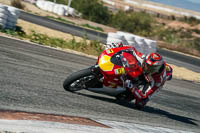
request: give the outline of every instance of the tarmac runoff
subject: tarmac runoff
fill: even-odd
[[[35,112],[33,117],[33,113],[19,112],[9,112],[11,111],[5,112],[4,111],[0,113],[4,118],[0,117],[0,133],[161,133],[159,132],[166,133],[196,133],[194,132],[187,131],[172,129],[166,128],[153,126],[137,124],[133,123],[129,123],[113,121],[103,120],[94,120],[86,118],[81,118],[79,117],[75,120],[76,117],[64,116],[60,116],[45,114],[36,114]],[[60,117],[71,119],[73,120],[69,122],[56,122],[56,118],[61,119]],[[82,120],[90,121],[92,123],[88,124],[87,122],[85,123],[80,123],[76,121],[81,119]],[[43,116],[42,119],[38,120],[33,120],[39,118],[39,116]],[[50,117],[55,119],[51,119],[51,121],[47,121]],[[76,123],[78,124],[72,124],[72,122]],[[8,114],[4,115],[4,113]],[[7,118],[5,117],[7,115]]]

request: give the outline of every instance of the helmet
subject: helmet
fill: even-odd
[[[148,55],[147,54],[146,59],[144,63],[144,72],[148,74],[152,73],[151,74],[158,72],[159,72],[159,71],[162,66],[164,62],[163,59],[160,54],[156,53],[152,53]]]

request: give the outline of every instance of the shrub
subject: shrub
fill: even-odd
[[[164,29],[159,29],[159,31],[157,33],[159,37],[159,41],[160,40],[170,43],[176,43],[180,41],[178,35],[177,36],[177,31],[174,30],[169,28],[167,29],[162,28]]]
[[[191,43],[191,47],[199,51],[200,51],[200,38],[195,38]]]
[[[103,3],[99,0],[73,0],[71,4],[72,7],[76,9],[83,14],[83,18],[88,19],[88,20],[103,24],[108,24],[110,20],[111,14],[108,9],[107,7],[103,6]]]
[[[131,32],[132,33],[136,33],[141,35],[148,36],[152,31],[152,23],[154,22],[153,17],[152,18],[149,14],[142,12],[143,13],[134,12],[130,12],[126,13],[122,11],[120,11],[116,14],[112,14],[108,9],[108,8],[103,5],[102,1],[98,0],[73,0],[71,4],[71,7],[75,8],[77,10],[82,13],[82,17],[85,19],[102,24],[107,25],[109,25],[123,31]],[[57,3],[62,3],[65,1],[63,0],[57,0]],[[65,2],[66,5],[68,3],[67,0]],[[98,29],[96,30],[102,30],[97,27]],[[92,28],[94,27],[89,27]],[[50,0],[52,1],[54,0]]]
[[[15,7],[20,9],[24,9],[25,7],[24,3],[23,5],[21,1],[22,0],[12,0],[11,3],[11,5]]]
[[[9,29],[0,29],[0,32],[2,32],[6,34],[8,34],[12,36],[22,37],[26,37],[26,33],[22,30],[22,27],[18,26],[17,25],[15,30]]]
[[[92,51],[88,54],[99,55],[103,52],[104,48],[99,42],[95,41],[91,41],[89,44],[89,47]]]
[[[185,17],[179,19],[180,21],[185,22],[189,24],[194,25],[200,24],[200,20],[199,20],[194,17],[189,17],[185,16]]]
[[[143,12],[139,12],[126,13],[122,11],[119,11],[117,14],[113,15],[112,20],[110,25],[121,30],[133,33],[135,33],[146,36],[150,34],[152,31],[152,24],[154,20],[153,19],[151,16]]]
[[[176,20],[176,17],[173,15],[171,15],[171,20]]]
[[[66,41],[62,39],[57,38],[53,38],[48,36],[44,34],[37,33],[34,31],[32,31],[32,34],[26,37],[28,39],[33,42],[38,43],[42,45],[45,45],[53,47],[67,48],[83,52],[89,54],[95,55],[99,55],[103,50],[103,49],[100,44],[100,43],[96,41],[92,41],[88,44],[86,40],[87,39],[84,39],[80,42],[75,42],[77,41],[73,38],[72,40]]]
[[[75,8],[77,10],[82,13],[83,16],[81,16],[85,19],[89,19],[88,20],[103,24],[108,24],[108,23],[110,19],[111,14],[108,9],[107,7],[103,6],[103,5],[102,1],[98,0],[72,0],[71,5],[71,7]],[[61,4],[67,5],[68,4],[68,0],[57,0],[56,3]],[[50,1],[54,2],[54,0],[47,0]]]

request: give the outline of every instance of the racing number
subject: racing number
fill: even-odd
[[[119,69],[115,69],[115,74],[121,75],[119,74],[125,74],[125,69],[123,68],[117,68]]]

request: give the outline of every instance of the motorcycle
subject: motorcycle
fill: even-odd
[[[75,92],[79,91],[83,89],[97,93],[99,93],[115,97],[118,100],[122,100],[127,102],[131,102],[135,99],[132,91],[134,91],[135,90],[131,90],[126,87],[125,83],[127,79],[127,71],[129,70],[130,66],[130,65],[127,60],[129,59],[125,58],[123,54],[127,52],[120,47],[116,47],[118,48],[107,49],[103,51],[101,55],[100,55],[96,64],[86,69],[81,70],[74,73],[73,73],[66,78],[63,84],[64,89],[67,91],[71,92]],[[111,85],[116,86],[114,85],[119,85],[122,87],[118,88],[105,88],[103,87],[103,83],[107,76],[108,77],[114,75],[120,75],[116,77],[112,81]],[[144,80],[137,81],[131,80],[132,83],[133,81],[134,88],[141,88],[147,85],[148,83],[146,79],[142,78]],[[138,107],[136,104],[136,108],[141,109],[142,107],[138,105]],[[137,63],[137,61],[134,62]]]

